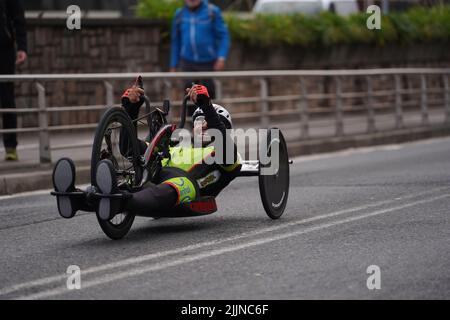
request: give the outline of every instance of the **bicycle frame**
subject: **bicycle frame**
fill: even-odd
[[[161,161],[170,155],[168,149],[172,142],[171,137],[176,128],[184,128],[186,122],[187,104],[190,96],[186,95],[183,100],[181,114],[181,120],[178,126],[175,124],[167,124],[167,121],[165,117],[167,113],[157,108],[152,110],[150,99],[144,95],[143,97],[146,108],[146,114],[133,121],[137,121],[146,118],[150,134],[152,120],[150,115],[155,111],[158,111],[162,117],[164,126],[161,128],[148,145],[146,150],[140,161],[142,163],[143,171],[143,177],[139,187],[141,187],[146,183],[155,179],[161,168]],[[161,146],[162,143],[164,147],[161,150],[155,151],[155,149]],[[168,100],[166,104],[169,104]]]

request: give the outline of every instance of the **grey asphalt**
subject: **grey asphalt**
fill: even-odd
[[[0,298],[49,299],[330,299],[450,299],[450,137],[401,145],[362,149],[325,155],[296,158],[291,168],[291,188],[288,206],[283,217],[275,222],[267,218],[262,207],[255,178],[240,178],[218,197],[219,211],[211,216],[187,219],[137,219],[129,235],[121,241],[112,241],[104,237],[93,214],[80,214],[70,220],[58,218],[54,200],[47,194],[39,193],[0,198],[0,241],[1,245]],[[70,264],[81,267],[81,290],[68,290],[66,286],[66,269]],[[369,290],[366,284],[368,277],[367,268],[373,264],[380,268],[381,289]]]

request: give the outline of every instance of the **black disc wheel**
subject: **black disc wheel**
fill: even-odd
[[[261,198],[264,208],[268,216],[273,219],[279,219],[284,211],[287,203],[289,192],[289,159],[287,145],[281,130],[274,128],[267,131],[267,146],[260,142],[260,156],[260,163],[259,186]]]
[[[118,184],[119,188],[131,190],[140,184],[142,177],[142,169],[140,162],[139,146],[136,131],[131,119],[122,107],[114,107],[107,110],[103,116],[97,127],[94,140],[91,159],[91,181],[93,185],[97,187],[95,178],[97,165],[100,160],[107,159],[111,161],[116,171]],[[110,220],[104,221],[97,216],[100,226],[104,233],[110,238],[116,240],[123,238],[129,231],[134,221],[135,215],[129,212],[123,212],[116,215]]]

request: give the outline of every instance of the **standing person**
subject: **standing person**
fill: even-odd
[[[15,73],[15,66],[24,63],[27,58],[27,46],[26,25],[24,13],[20,0],[0,0],[0,74],[6,75]],[[14,83],[0,83],[0,103],[2,108],[15,108]],[[17,161],[18,159],[16,148],[17,146],[17,133],[3,134],[3,140],[6,152],[5,160],[10,161]],[[3,129],[17,129],[17,115],[14,113],[3,113]]]
[[[215,71],[222,71],[225,67],[225,62],[228,55],[230,44],[230,39],[228,29],[225,23],[220,9],[206,0],[185,0],[185,6],[177,10],[172,24],[171,43],[171,58],[170,69],[172,72],[177,71],[194,72]],[[215,87],[212,79],[194,79],[186,84],[185,87],[191,87],[192,82],[204,85],[208,88],[211,98],[215,99]]]

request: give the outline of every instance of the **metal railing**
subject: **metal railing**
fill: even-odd
[[[449,83],[450,69],[424,68],[394,68],[389,69],[327,70],[293,70],[279,71],[275,70],[211,72],[147,73],[140,73],[144,80],[162,81],[168,93],[171,89],[175,80],[186,79],[213,78],[216,84],[216,101],[226,105],[256,103],[260,106],[258,112],[238,112],[233,114],[235,119],[259,119],[260,127],[268,127],[275,116],[296,116],[301,139],[310,139],[310,127],[311,117],[318,114],[331,114],[334,122],[334,136],[345,136],[344,123],[346,113],[358,111],[364,113],[367,121],[367,133],[377,132],[376,113],[380,110],[392,110],[395,118],[395,129],[405,129],[404,116],[404,108],[414,104],[420,105],[420,113],[423,126],[430,126],[429,116],[431,104],[438,105],[445,111],[445,123],[450,125],[450,94]],[[50,113],[72,111],[98,111],[114,104],[114,88],[110,81],[117,80],[129,80],[135,77],[136,73],[107,73],[105,74],[52,74],[0,76],[0,82],[33,82],[37,91],[37,108],[16,108],[0,109],[0,113],[34,113],[38,115],[38,126],[30,128],[6,129],[0,130],[0,134],[35,132],[39,133],[39,153],[40,163],[51,163],[50,131],[93,129],[97,124],[85,124],[49,126],[48,117]],[[105,88],[105,105],[48,107],[45,84],[53,81],[75,81],[102,82]],[[259,94],[254,97],[224,97],[222,82],[230,79],[232,80],[259,79]],[[333,78],[334,93],[313,93],[308,91],[306,80],[315,77]],[[293,86],[288,95],[270,95],[269,79],[282,76],[287,86]],[[363,90],[359,92],[343,92],[342,83],[347,77],[358,77],[364,80]],[[391,78],[392,88],[374,91],[373,79],[379,76],[387,76]],[[412,89],[402,87],[402,79],[406,76],[419,77],[420,87]],[[283,110],[271,110],[270,103],[294,102],[296,107]],[[332,108],[310,107],[311,102],[330,98],[333,102]],[[427,77],[441,78],[441,86],[432,88],[427,86]],[[345,99],[361,99],[365,102],[360,105],[345,106]],[[393,97],[393,102],[374,103],[374,100],[381,97]],[[419,96],[415,101],[404,101],[404,95]],[[440,95],[440,100],[429,100],[429,94]],[[173,103],[180,105],[180,100]]]

